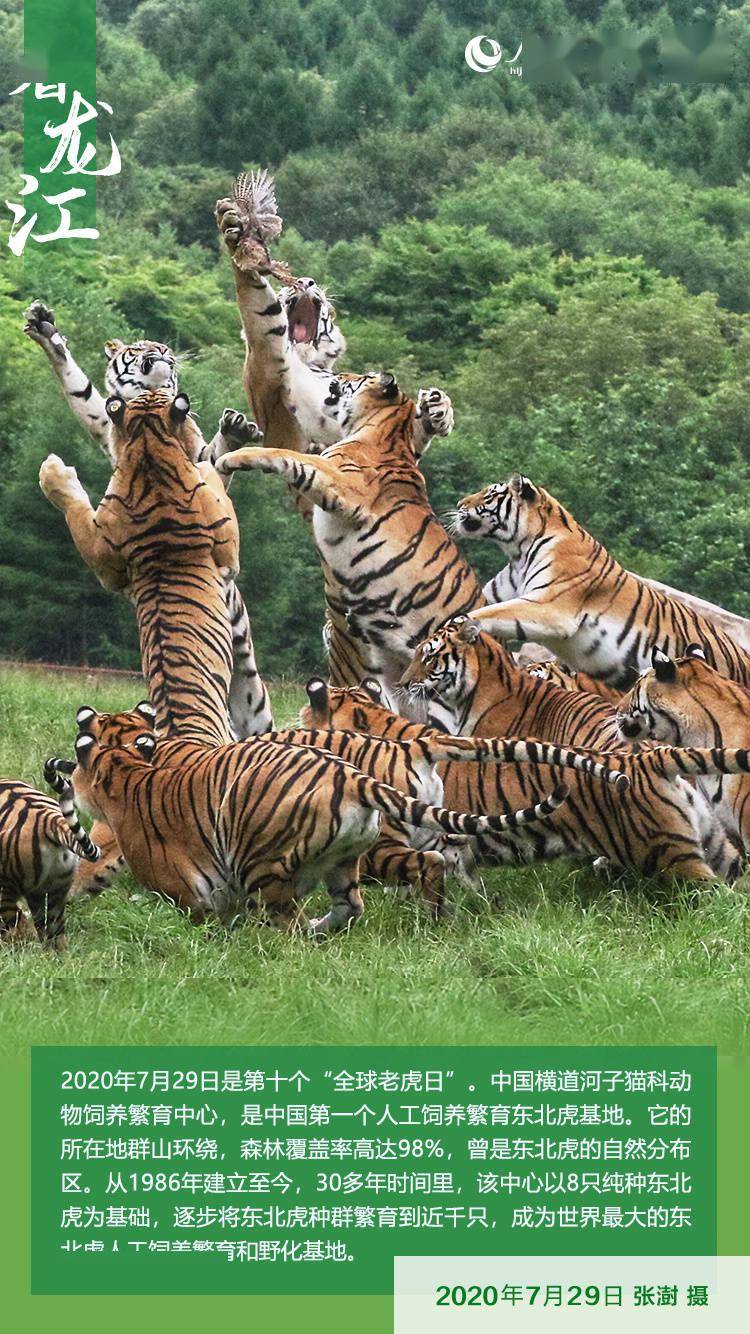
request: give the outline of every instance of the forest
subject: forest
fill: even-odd
[[[123,171],[97,184],[98,245],[39,247],[21,263],[8,251],[6,215],[0,247],[0,657],[125,667],[138,664],[131,606],[104,592],[74,553],[62,520],[37,490],[38,465],[51,449],[75,465],[94,501],[106,485],[107,463],[74,423],[42,351],[22,335],[23,309],[35,295],[48,300],[79,362],[101,387],[106,339],[145,336],[168,341],[184,360],[180,379],[208,436],[225,406],[244,408],[242,349],[230,267],[216,236],[212,208],[239,170],[266,165],[274,175],[285,231],[276,251],[297,274],[310,274],[331,293],[349,345],[344,369],[391,369],[409,390],[437,383],[453,396],[457,429],[433,446],[424,466],[437,513],[480,486],[520,470],[550,490],[629,568],[750,613],[750,4],[704,4],[699,14],[730,32],[733,61],[724,83],[642,82],[626,69],[601,82],[572,77],[548,84],[526,83],[501,69],[477,75],[463,61],[468,38],[486,32],[514,50],[526,33],[642,31],[655,36],[697,14],[687,0],[662,5],[644,0],[542,0],[497,4],[484,0],[156,0],[99,0],[98,95],[110,102]],[[280,481],[252,473],[233,485],[243,542],[242,587],[251,610],[259,665],[268,677],[295,677],[323,667],[321,577],[313,546]],[[17,196],[23,156],[21,99],[0,99],[0,182],[4,201]],[[21,0],[0,0],[0,90],[12,88],[23,44]],[[474,543],[467,553],[486,576],[498,568],[498,551]]]

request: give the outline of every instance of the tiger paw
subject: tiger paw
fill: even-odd
[[[53,311],[40,300],[35,300],[24,313],[25,317],[24,333],[43,348],[51,358],[61,361],[67,360],[66,345],[67,341],[58,330],[55,324]]]
[[[429,435],[447,436],[452,432],[454,423],[454,415],[451,399],[445,392],[435,386],[425,390],[419,390],[417,402],[417,415]]]
[[[242,413],[227,408],[222,414],[219,425],[219,432],[226,442],[226,449],[220,447],[219,453],[224,453],[227,449],[260,441],[263,435],[257,424]]]
[[[88,502],[88,498],[74,467],[68,467],[56,454],[50,454],[40,467],[39,484],[46,498],[58,508],[64,511],[71,502],[78,500]]]
[[[215,215],[217,226],[223,237],[229,253],[234,255],[242,233],[242,224],[236,209],[235,201],[230,198],[224,198],[217,201],[215,208]]]

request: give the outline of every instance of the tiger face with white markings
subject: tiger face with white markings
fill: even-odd
[[[297,279],[296,285],[283,287],[279,292],[278,298],[286,318],[289,338],[298,357],[308,366],[328,372],[346,349],[346,340],[336,322],[336,311],[323,290],[310,276]]]
[[[105,345],[108,362],[105,374],[105,382],[109,395],[116,395],[127,401],[145,391],[162,389],[175,396],[178,391],[177,358],[172,350],[165,344],[144,339],[128,345],[118,340],[110,340]]]

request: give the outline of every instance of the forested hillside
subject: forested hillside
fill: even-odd
[[[99,182],[99,247],[38,247],[22,266],[1,243],[0,282],[0,655],[126,665],[137,660],[132,610],[101,590],[75,554],[63,523],[37,492],[38,465],[51,448],[76,465],[92,496],[99,497],[107,465],[74,426],[42,351],[22,336],[22,308],[37,294],[49,300],[78,360],[101,383],[104,339],[144,334],[168,341],[186,356],[181,379],[209,435],[224,405],[244,407],[239,330],[229,263],[217,244],[212,209],[239,169],[265,164],[274,170],[285,232],[277,250],[299,274],[311,274],[331,290],[349,343],[347,368],[392,368],[408,387],[438,383],[454,397],[457,427],[425,461],[430,491],[439,512],[476,487],[520,469],[554,492],[630,567],[750,612],[750,3],[700,10],[731,28],[735,60],[726,85],[637,85],[623,75],[607,83],[531,85],[501,70],[474,75],[462,58],[467,38],[486,32],[514,50],[524,34],[636,26],[655,33],[696,13],[687,0],[661,7],[646,0],[528,0],[508,5],[459,0],[101,0],[99,94],[114,105],[112,129],[123,155],[122,175]],[[242,585],[251,607],[260,666],[270,676],[321,668],[321,585],[317,557],[280,481],[253,475],[238,478],[232,490],[244,537]],[[20,98],[0,105],[1,198],[17,197],[22,151]],[[21,0],[0,0],[0,87],[10,89],[22,41]],[[498,567],[494,550],[473,544],[467,552],[487,574]]]

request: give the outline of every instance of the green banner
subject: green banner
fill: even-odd
[[[707,1255],[716,1252],[716,1061],[714,1048],[445,1048],[34,1048],[32,1052],[32,1290],[36,1293],[384,1293],[392,1290],[393,1256],[473,1254]]]

